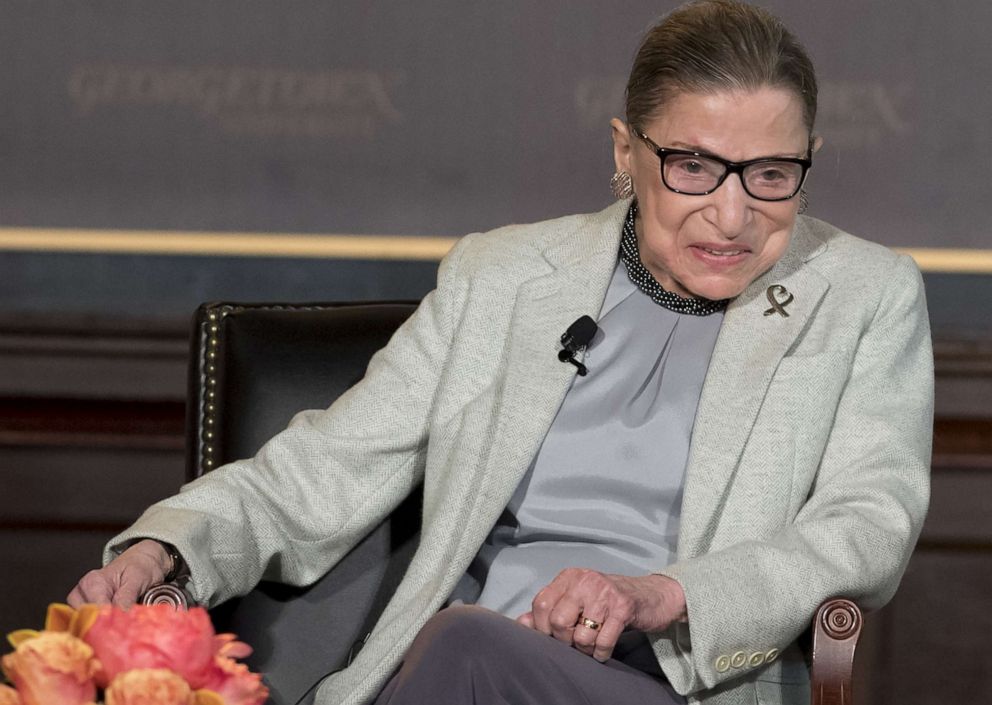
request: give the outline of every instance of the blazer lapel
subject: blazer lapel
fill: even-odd
[[[482,464],[478,513],[468,525],[463,545],[476,546],[482,542],[505,507],[538,450],[576,373],[575,366],[557,360],[561,334],[578,318],[585,314],[597,319],[616,262],[622,221],[629,203],[624,200],[592,217],[591,221],[574,232],[551,232],[551,244],[543,253],[550,271],[526,282],[519,288],[514,306],[504,358],[505,370],[496,398],[497,427]]]
[[[695,421],[686,474],[678,555],[682,560],[705,551],[712,537],[725,493],[735,471],[767,390],[778,364],[800,334],[828,288],[827,280],[804,263],[823,250],[824,244],[808,233],[800,220],[797,224],[789,250],[771,270],[754,282],[729,305],[708,369]],[[788,316],[775,311],[765,316],[765,311],[773,308],[767,291],[774,285],[781,285],[795,298],[784,308]],[[780,301],[786,296],[778,291]]]

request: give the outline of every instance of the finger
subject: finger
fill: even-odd
[[[577,622],[582,611],[582,604],[579,598],[569,593],[559,600],[549,617],[553,637],[570,645],[574,643],[573,637]]]
[[[531,629],[535,629],[534,617],[532,612],[528,612],[521,615],[515,620],[520,624]]]
[[[581,613],[577,615],[573,638],[573,642],[578,649],[588,655],[592,655],[599,636],[599,630],[605,622],[608,614],[608,605],[602,598],[586,603]]]
[[[78,583],[72,590],[67,597],[67,604],[72,607],[77,609],[86,603],[79,588]]]
[[[83,603],[105,604],[110,603],[114,592],[112,584],[105,574],[103,569],[98,571],[91,571],[84,576],[80,581],[75,590]]]
[[[625,627],[625,621],[611,617],[608,617],[598,632],[598,635],[592,655],[597,661],[604,662],[609,659]]]
[[[607,619],[605,604],[599,603],[587,607],[578,617],[573,633],[573,643],[577,649],[588,655],[593,655],[595,647],[599,640],[601,630]],[[585,620],[590,620],[593,626],[586,625]]]
[[[537,593],[532,604],[532,613],[534,621],[534,625],[537,630],[548,635],[552,635],[552,627],[550,619],[550,615],[560,599],[562,592],[561,588],[554,581]]]
[[[598,631],[583,625],[577,624],[573,631],[572,637],[574,647],[578,650],[587,655],[593,655],[598,638]]]

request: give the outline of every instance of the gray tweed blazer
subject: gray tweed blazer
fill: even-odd
[[[729,305],[713,355],[697,412],[688,464],[677,562],[657,569],[681,582],[687,596],[689,623],[651,637],[657,657],[676,690],[698,703],[808,703],[808,675],[796,641],[820,601],[840,594],[871,610],[891,597],[912,551],[928,504],[932,413],[932,354],[921,278],[911,259],[851,236],[815,219],[799,217],[787,254]],[[546,433],[576,370],[556,358],[560,333],[583,313],[597,317],[616,260],[626,201],[602,211],[464,237],[441,263],[437,288],[370,363],[366,378],[327,410],[301,413],[253,458],[218,469],[150,508],[134,526],[110,543],[105,559],[123,542],[143,535],[174,543],[192,567],[194,597],[211,605],[248,591],[263,577],[294,584],[315,582],[423,479],[425,490],[422,540],[411,566],[353,665],[326,680],[317,693],[317,705],[365,703],[381,688],[426,620],[441,607],[510,498]],[[771,307],[765,291],[777,283],[794,295],[786,316],[764,313]]]

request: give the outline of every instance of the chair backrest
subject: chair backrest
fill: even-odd
[[[406,302],[355,304],[262,304],[212,303],[201,306],[195,314],[191,348],[187,418],[187,473],[191,480],[227,462],[251,456],[301,409],[326,407],[364,375],[371,354],[385,345],[398,326],[413,312],[416,304]],[[296,704],[325,674],[345,666],[351,652],[373,625],[402,576],[415,549],[419,532],[421,498],[417,492],[319,582],[307,589],[264,583],[248,595],[215,608],[211,614],[219,631],[233,631],[255,648],[247,663],[253,670],[264,673],[276,705]]]
[[[210,303],[201,306],[194,317],[187,403],[187,478],[193,479],[223,463],[253,455],[273,435],[284,428],[294,413],[307,408],[327,408],[340,394],[362,378],[372,353],[384,346],[398,326],[414,311],[416,304],[410,302],[355,303],[271,304]]]

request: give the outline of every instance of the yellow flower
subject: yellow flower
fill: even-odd
[[[63,705],[82,705],[95,701],[96,689],[93,678],[98,665],[89,646],[68,632],[43,632],[36,636],[20,642],[14,652],[2,658],[2,669],[18,692],[22,705],[49,705],[54,702]]]
[[[4,685],[0,685],[0,705],[21,705],[21,700],[16,690]]]
[[[167,669],[134,669],[117,675],[105,691],[105,705],[192,705],[194,696],[187,682],[179,675]]]
[[[46,616],[44,632],[66,632],[81,638],[93,623],[98,615],[100,609],[98,605],[83,605],[78,611],[66,604],[52,603],[48,608]],[[29,629],[21,629],[8,634],[8,641],[15,649],[23,642],[37,637],[43,632]]]

